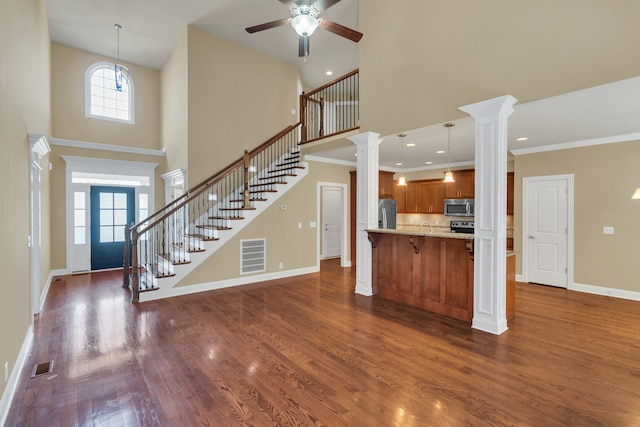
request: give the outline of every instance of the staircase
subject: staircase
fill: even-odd
[[[357,70],[300,97],[302,117],[301,122],[288,127],[250,152],[246,150],[243,156],[222,170],[193,187],[183,195],[139,223],[125,229],[123,287],[131,288],[131,302],[136,303],[207,290],[199,285],[178,288],[174,287],[200,264],[214,253],[261,213],[308,174],[307,165],[301,162],[300,144],[357,129],[357,103],[357,75]],[[346,86],[355,93],[343,92]]]

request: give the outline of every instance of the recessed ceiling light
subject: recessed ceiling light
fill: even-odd
[[[428,161],[424,163],[427,165],[430,165],[434,163],[430,161]]]
[[[406,146],[409,147],[414,147],[415,145],[415,143],[407,143]]]
[[[520,142],[528,140],[528,138],[526,137],[518,137],[520,138],[516,138],[516,141]]]
[[[396,162],[395,165],[397,166],[401,166],[404,164],[401,162]]]
[[[358,156],[357,152],[356,154],[355,152],[354,156]]]
[[[333,72],[329,70],[329,71],[326,72],[326,75],[330,76],[333,75]]]
[[[440,150],[436,151],[436,154],[443,154],[446,152],[443,150]]]

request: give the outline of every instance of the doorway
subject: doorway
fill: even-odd
[[[341,219],[342,190],[338,187],[331,187],[327,186],[322,188],[322,259],[337,258],[341,256],[341,246],[340,244],[343,225]]]
[[[125,234],[125,225],[135,223],[135,187],[91,186],[90,191],[91,256],[91,270],[97,270],[122,267],[123,263]]]
[[[323,182],[317,182],[317,220],[318,225],[317,240],[317,246],[318,266],[322,259],[340,258],[340,263],[341,267],[349,267],[350,265],[347,261],[348,236],[347,235],[347,184]]]
[[[529,282],[565,288],[569,288],[573,278],[572,270],[573,250],[573,175],[533,177],[523,179],[523,226],[522,247],[523,255],[522,267],[524,279]]]

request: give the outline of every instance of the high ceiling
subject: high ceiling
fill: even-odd
[[[230,40],[270,56],[298,66],[305,85],[310,88],[315,88],[358,67],[358,44],[319,28],[310,38],[310,54],[306,60],[298,57],[298,37],[291,26],[284,26],[250,34],[245,31],[246,27],[291,17],[290,10],[278,0],[99,0],[46,0],[51,37],[53,42],[114,58],[116,54],[116,31],[113,24],[123,25],[120,36],[120,56],[122,61],[160,70],[188,25],[192,25],[217,36]],[[322,13],[321,17],[354,29],[358,30],[358,0],[342,0]],[[326,71],[332,71],[334,76],[327,76]]]
[[[109,57],[116,56],[116,23],[122,25],[120,47],[121,60],[160,70],[188,24],[205,31],[298,66],[305,86],[315,88],[358,67],[358,44],[318,28],[310,38],[310,55],[305,61],[298,57],[297,35],[290,26],[284,26],[249,35],[244,29],[250,26],[289,17],[289,10],[278,0],[118,0],[46,0],[52,41]],[[509,120],[509,149],[519,153],[554,144],[573,146],[577,144],[640,139],[640,77],[525,104],[516,104],[515,112]],[[447,154],[434,154],[438,150],[446,150],[447,132],[441,123],[420,129],[406,129],[405,143],[414,143],[416,147],[405,147],[403,170],[443,167],[447,162]],[[451,132],[451,164],[472,164],[474,158],[474,124],[471,118],[456,120]],[[342,0],[322,13],[321,17],[358,30],[358,0]],[[380,166],[388,170],[400,170],[400,139],[395,135],[382,135],[385,141],[381,144]],[[354,163],[355,147],[347,141],[343,147],[324,150],[312,155]],[[515,142],[517,137],[528,137],[527,142]],[[330,69],[332,76],[326,74]]]

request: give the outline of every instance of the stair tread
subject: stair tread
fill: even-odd
[[[147,275],[145,274],[138,274],[139,279],[138,284],[138,288],[139,292],[146,292],[150,291],[157,290],[160,288],[152,283],[154,282],[148,283]],[[132,284],[133,276],[134,275],[129,275],[130,284],[131,282]]]
[[[265,201],[268,199],[260,198],[252,198],[248,200],[251,202],[258,201]],[[235,203],[241,203],[245,201],[242,199],[233,199],[228,201]],[[242,219],[244,219],[243,217]]]
[[[148,270],[153,274],[155,278],[163,278],[175,276],[175,273],[170,272],[165,270],[157,264],[152,264]]]
[[[209,219],[216,220],[244,220],[244,217],[240,216],[210,216]]]
[[[190,238],[195,238],[204,241],[215,241],[220,239],[218,238],[213,237],[202,235],[204,234],[196,233],[195,233],[186,234],[186,236]]]
[[[221,226],[205,224],[206,225],[197,225],[196,228],[208,229],[213,230],[230,230],[233,228],[229,227]]]
[[[191,261],[185,258],[181,257],[174,253],[164,253],[157,256],[159,256],[170,262],[174,265],[180,265],[187,264],[191,263]]]
[[[273,185],[278,184],[288,184],[284,181],[274,181],[272,182],[268,182],[255,184],[251,184],[250,187],[254,188],[257,187]]]
[[[254,190],[250,191],[250,194],[253,194],[264,193],[270,192],[274,193],[278,191],[277,190],[271,189],[264,189],[262,190]]]
[[[269,179],[278,178],[282,176],[299,176],[294,173],[279,173],[282,171],[270,171],[266,173],[274,174],[278,174],[276,175],[268,176],[264,176],[261,178],[259,179],[264,180]]]
[[[230,208],[226,208],[222,207],[224,208],[218,208],[219,211],[225,211],[244,210],[256,210],[256,208],[254,207],[242,207]]]
[[[204,248],[200,248],[193,245],[186,245],[182,243],[171,245],[181,250],[184,250],[189,253],[200,252],[204,252],[205,250]]]

